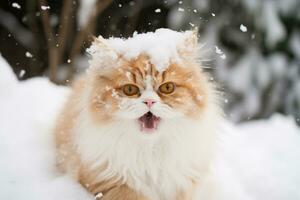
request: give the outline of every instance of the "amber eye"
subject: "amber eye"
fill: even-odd
[[[135,85],[131,84],[127,84],[123,86],[123,91],[125,95],[130,96],[136,95],[140,93],[139,88]]]
[[[173,92],[174,92],[175,88],[175,84],[172,82],[167,82],[163,84],[161,86],[160,84],[159,90],[160,92],[165,94],[169,94]]]

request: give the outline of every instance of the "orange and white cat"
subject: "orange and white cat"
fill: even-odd
[[[73,91],[59,117],[55,132],[57,149],[58,165],[59,169],[71,175],[91,193],[95,195],[101,193],[104,200],[188,200],[193,199],[195,189],[201,186],[209,171],[210,163],[214,156],[215,145],[217,141],[217,122],[220,118],[220,114],[213,85],[208,80],[208,75],[203,72],[197,60],[198,51],[197,34],[191,31],[176,33],[181,35],[182,40],[173,41],[175,48],[176,60],[169,53],[163,68],[158,66],[150,51],[136,51],[132,48],[132,56],[126,56],[131,50],[122,53],[113,44],[117,39],[110,41],[101,37],[96,38],[89,50],[92,56],[89,69],[86,74],[74,83]],[[160,44],[156,44],[158,52],[153,52],[159,54]],[[151,37],[156,38],[155,31]]]

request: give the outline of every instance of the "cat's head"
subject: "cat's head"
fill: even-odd
[[[131,123],[130,126],[137,126],[141,132],[148,133],[154,133],[159,130],[161,125],[170,120],[190,119],[191,120],[199,119],[204,112],[212,98],[212,90],[206,74],[202,71],[197,60],[198,45],[197,42],[197,35],[194,31],[178,32],[167,30],[163,30],[161,34],[153,33],[149,36],[145,34],[138,35],[132,38],[125,40],[117,38],[103,39],[102,37],[96,38],[89,50],[92,56],[90,68],[88,72],[88,77],[90,88],[88,101],[89,103],[89,111],[92,117],[95,121],[100,123],[104,122],[107,123],[116,121],[125,120]]]

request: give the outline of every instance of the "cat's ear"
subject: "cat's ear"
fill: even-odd
[[[95,47],[94,48],[93,50],[100,51],[104,51],[111,50],[108,43],[106,39],[104,39],[101,35],[97,37],[93,36],[93,41],[91,47]]]
[[[117,59],[118,59],[118,55],[116,51],[112,48],[109,45],[108,41],[101,36],[92,38],[94,39],[91,45],[87,50],[87,53],[91,55],[90,63],[90,67],[93,68],[98,68],[105,69],[112,66],[116,65]]]
[[[179,45],[178,50],[179,55],[183,58],[185,58],[187,59],[196,57],[198,52],[198,28],[194,28],[196,29],[185,31],[184,34],[184,38],[183,42]]]

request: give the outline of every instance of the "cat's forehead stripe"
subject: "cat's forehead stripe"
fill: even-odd
[[[153,88],[152,85],[152,77],[149,75],[147,75],[144,82],[145,82],[146,90],[151,90]]]
[[[137,79],[135,74],[134,73],[130,73],[132,74],[132,78],[134,83],[137,83]]]

